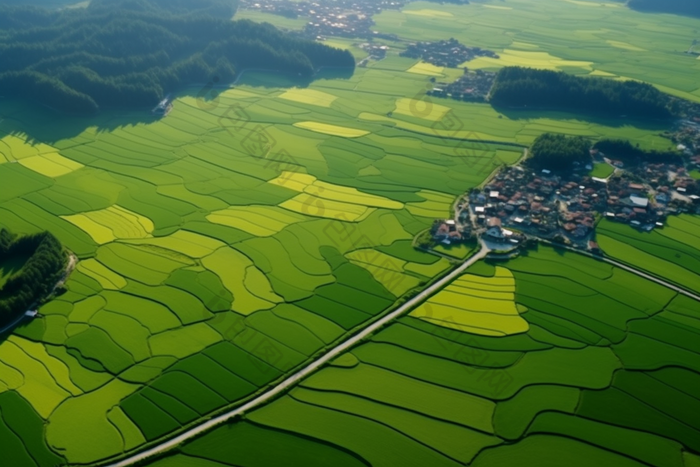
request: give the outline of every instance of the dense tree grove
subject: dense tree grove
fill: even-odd
[[[538,168],[562,171],[572,169],[576,163],[582,164],[591,163],[591,158],[590,152],[591,146],[591,141],[586,138],[578,136],[574,137],[570,137],[560,134],[545,133],[541,135],[536,139],[531,148],[529,163]]]
[[[0,90],[3,94],[35,99],[52,108],[74,113],[91,113],[103,106],[141,107],[152,106],[170,92],[187,85],[207,82],[216,77],[222,82],[232,81],[236,71],[250,68],[275,70],[310,77],[321,67],[354,67],[354,60],[350,52],[329,47],[319,43],[289,36],[268,24],[257,24],[250,21],[230,21],[234,11],[234,2],[219,0],[93,0],[87,8],[55,11],[33,7],[0,6]]]
[[[695,0],[630,0],[628,4],[629,7],[640,11],[659,12],[669,13],[692,16],[700,17],[700,3]]]
[[[63,272],[66,262],[66,255],[61,244],[53,235],[47,232],[28,236],[16,237],[3,228],[0,232],[0,262],[6,261],[16,257],[29,257],[20,271],[10,277],[0,291],[0,328],[5,326],[27,311],[31,306],[50,293]]]
[[[604,139],[595,143],[594,148],[600,151],[608,157],[630,163],[649,162],[669,162],[675,159],[678,163],[682,162],[682,155],[677,152],[667,151],[646,151],[634,146],[628,140],[618,140]]]
[[[499,70],[491,94],[491,101],[494,105],[510,107],[526,107],[560,109],[568,111],[592,113],[615,117],[623,115],[650,118],[666,118],[672,115],[670,108],[672,103],[671,98],[649,84],[632,81],[616,81],[611,79],[573,76],[566,73],[517,67],[507,67]]]

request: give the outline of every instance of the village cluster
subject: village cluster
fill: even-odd
[[[372,16],[386,9],[400,9],[406,2],[402,0],[338,0],[331,2],[317,2],[286,0],[242,0],[241,9],[255,10],[295,19],[299,17],[308,18],[308,23],[304,26],[303,34],[307,37],[319,40],[334,36],[371,39],[375,38],[388,37],[372,30],[374,23]]]
[[[411,43],[405,50],[400,53],[400,56],[423,60],[436,66],[454,68],[459,68],[462,64],[466,62],[482,56],[496,58],[500,57],[494,52],[477,47],[468,47],[453,38],[446,40],[442,40],[434,42],[423,42]]]
[[[670,139],[678,145],[678,149],[684,152],[689,156],[700,151],[700,116],[695,116],[690,118],[682,120],[676,124],[676,126],[673,131],[666,135]]]
[[[488,98],[491,89],[496,78],[496,73],[479,70],[471,71],[464,67],[464,74],[454,81],[449,83],[433,81],[433,88],[427,92],[428,95],[438,97],[471,102],[485,102]]]
[[[504,167],[481,188],[473,189],[458,206],[456,218],[436,221],[431,232],[433,241],[445,245],[455,244],[478,236],[490,242],[516,245],[529,236],[567,244],[582,249],[599,250],[595,240],[595,225],[602,218],[627,224],[642,231],[650,231],[664,226],[667,216],[684,212],[700,212],[700,181],[690,176],[689,172],[700,166],[700,156],[690,157],[687,165],[646,162],[628,167],[620,161],[611,160],[596,151],[591,151],[596,158],[615,167],[615,173],[606,179],[589,176],[592,165],[582,165],[568,175],[556,174],[548,170],[534,171],[526,166]]]

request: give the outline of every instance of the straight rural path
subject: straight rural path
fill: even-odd
[[[238,408],[207,421],[173,438],[147,450],[117,462],[108,464],[108,467],[127,467],[144,460],[172,449],[185,442],[209,430],[251,410],[277,396],[360,342],[373,333],[419,304],[460,276],[469,267],[486,256],[490,251],[486,245],[482,243],[480,251],[468,259],[456,269],[420,293],[392,312],[341,343],[316,360],[251,401]]]
[[[652,281],[686,296],[700,302],[700,296],[688,290],[665,281],[651,274],[639,270],[635,268],[615,260],[606,257],[594,255],[590,253],[581,250],[566,246],[555,244],[547,240],[539,239],[540,242],[559,248],[563,248],[574,252],[600,260],[613,265],[651,281]]]

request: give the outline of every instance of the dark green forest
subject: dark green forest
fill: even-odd
[[[576,163],[583,164],[591,162],[591,157],[590,153],[591,145],[591,141],[584,137],[577,136],[570,137],[560,134],[545,133],[537,137],[531,148],[530,156],[528,163],[537,168],[561,171],[572,170]]]
[[[628,4],[629,7],[640,11],[651,12],[660,12],[691,16],[700,17],[700,3],[696,0],[630,0]]]
[[[515,67],[507,67],[499,70],[491,94],[491,103],[496,106],[511,107],[527,107],[553,109],[615,117],[627,115],[637,118],[668,118],[672,116],[673,99],[649,84],[633,81],[616,81],[602,78],[578,77],[561,72]]]
[[[250,21],[230,21],[236,9],[234,1],[214,0],[93,0],[87,8],[52,10],[37,7],[0,5],[0,91],[5,95],[33,99],[48,107],[68,113],[91,114],[103,107],[152,107],[167,94],[188,85],[209,82],[216,77],[221,84],[232,81],[239,69],[268,69],[310,78],[321,67],[354,67],[354,60],[350,52],[290,36],[267,24],[257,24]]]
[[[654,162],[671,162],[682,163],[683,156],[677,152],[669,151],[646,151],[634,146],[628,140],[620,140],[604,139],[595,143],[594,148],[602,152],[608,157],[612,159],[617,159],[627,163]]]
[[[19,257],[29,258],[20,270],[10,277],[0,290],[0,328],[9,324],[25,312],[34,304],[49,294],[63,272],[66,264],[66,255],[60,242],[51,234],[47,232],[26,236],[15,236],[4,228],[0,232],[0,263]]]

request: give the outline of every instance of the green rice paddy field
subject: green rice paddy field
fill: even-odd
[[[597,230],[597,238],[602,249],[610,256],[638,269],[646,271],[696,293],[700,293],[700,220],[699,216],[684,215],[677,217],[669,217],[666,226],[648,233],[641,232],[626,225],[607,221],[600,223]]]
[[[284,397],[246,415],[245,419],[218,429],[182,447],[179,453],[151,464],[155,467],[194,467],[295,465],[312,466],[340,465],[357,466],[552,466],[571,465],[691,467],[700,462],[700,400],[697,389],[700,382],[700,308],[694,301],[640,277],[589,258],[541,246],[540,250],[503,264],[479,263],[430,301],[434,310],[427,317],[420,309],[390,326],[306,380]],[[502,316],[504,307],[512,306],[523,325],[500,334],[458,328],[463,319],[476,312]],[[461,289],[463,297],[446,312],[450,289]],[[469,284],[483,284],[479,290],[470,289]],[[269,450],[270,442],[285,448]],[[492,306],[483,307],[483,300],[492,300]]]
[[[497,166],[517,162],[524,147],[543,131],[627,139],[645,148],[667,148],[658,125],[631,121],[593,121],[558,112],[498,112],[488,105],[425,99],[431,75],[455,77],[460,70],[437,70],[392,52],[387,58],[342,79],[321,78],[303,89],[285,77],[246,71],[235,88],[198,100],[199,88],[180,93],[168,117],[149,121],[145,113],[103,113],[90,120],[56,116],[46,110],[3,98],[0,107],[0,226],[22,234],[48,229],[81,259],[62,296],[40,308],[43,316],[0,340],[0,436],[7,465],[21,467],[90,464],[133,452],[252,397],[450,269],[452,262],[413,250],[411,241],[437,218],[449,216],[455,198],[483,181]],[[545,250],[497,267],[482,264],[408,316],[309,379],[285,397],[189,445],[158,466],[383,465],[515,465],[547,465],[540,454],[555,449],[570,454],[572,463],[598,458],[604,465],[697,465],[697,357],[697,305],[669,291],[593,261]],[[653,25],[627,10],[547,0],[528,10],[522,2],[438,7],[462,21],[460,39],[471,45],[528,43],[565,60],[564,71],[584,70],[565,61],[590,52],[618,59],[619,75],[635,78],[643,70],[655,84],[693,94],[684,78],[698,62],[677,73],[686,57],[667,51],[668,61],[658,62],[663,47],[684,48],[689,21],[661,15]],[[385,12],[376,18],[378,26],[408,39],[450,37],[455,25],[430,12],[437,4],[410,3],[403,12]],[[657,39],[637,46],[652,54],[639,57],[605,41],[621,40],[599,12],[626,17]],[[557,15],[579,16],[588,33],[563,40],[565,23]],[[499,31],[494,20],[501,11],[515,17]],[[574,53],[566,47],[583,36],[592,42]],[[640,378],[660,389],[642,393]]]

